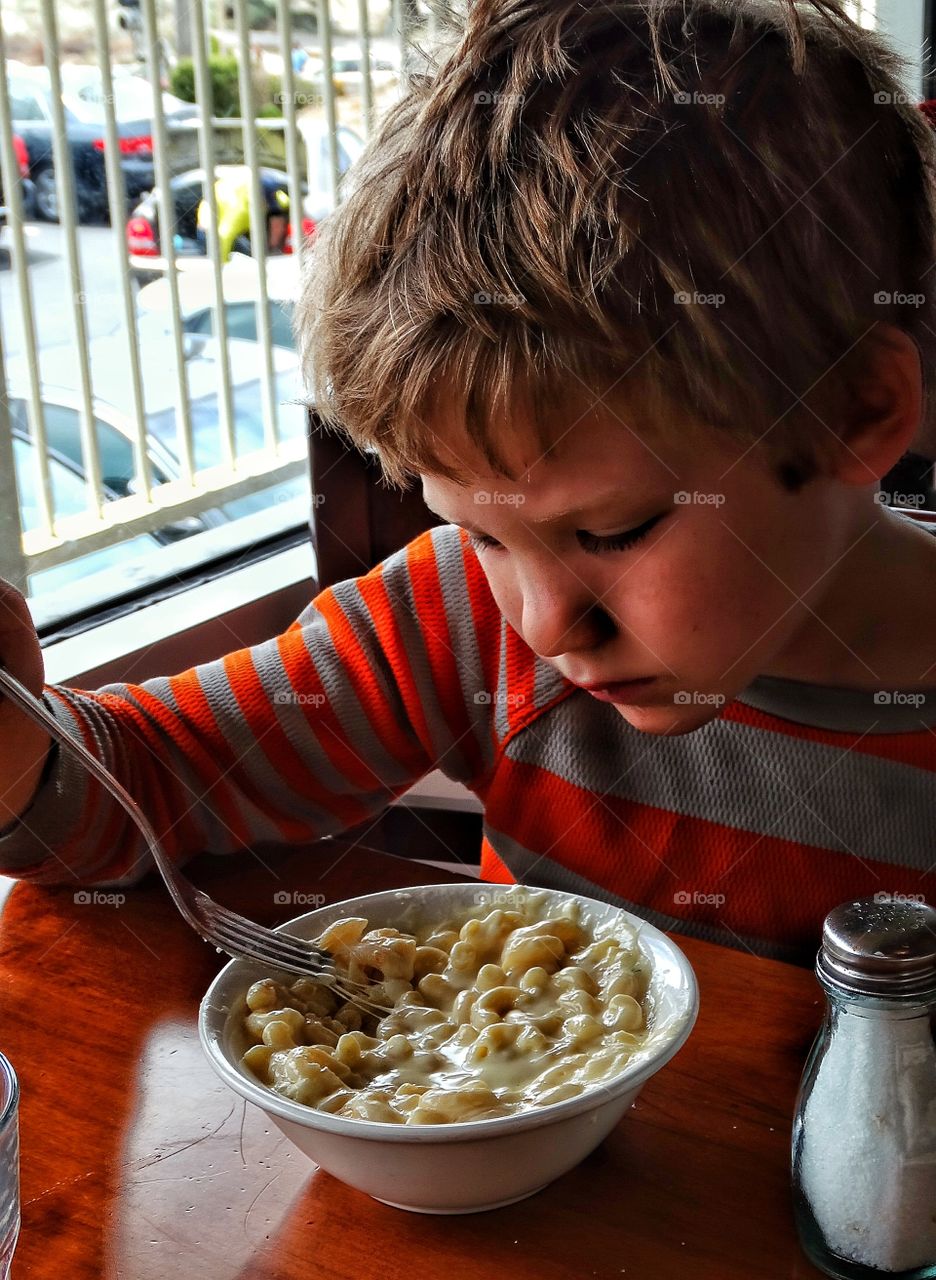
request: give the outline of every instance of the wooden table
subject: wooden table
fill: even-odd
[[[612,1136],[579,1167],[528,1201],[483,1215],[431,1217],[388,1208],[319,1171],[253,1108],[227,1090],[203,1060],[196,1034],[196,1007],[221,959],[187,929],[158,882],[126,891],[125,903],[75,902],[75,892],[17,885],[0,920],[3,1047],[20,1076],[23,1221],[13,1280],[249,1280],[360,1280],[627,1277],[632,1280],[796,1280],[819,1275],[801,1253],[793,1231],[788,1188],[788,1147],[794,1098],[805,1055],[822,1013],[818,989],[811,973],[703,943],[682,940],[701,982],[701,1017],[686,1047],[646,1088]],[[282,892],[323,893],[329,902],[372,890],[451,878],[430,866],[329,841],[273,860],[202,858],[191,868],[199,883],[229,904],[271,922],[309,909],[273,901]]]

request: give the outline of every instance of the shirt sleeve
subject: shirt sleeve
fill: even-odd
[[[60,723],[97,755],[141,806],[171,857],[180,864],[198,852],[230,853],[260,843],[301,843],[339,832],[375,816],[423,775],[437,767],[480,794],[497,753],[490,690],[495,684],[500,618],[476,561],[458,528],[443,525],[422,535],[366,575],[323,590],[283,635],[173,676],[83,692],[49,684],[43,698]],[[23,817],[0,837],[0,872],[38,883],[131,884],[149,869],[152,859],[135,824],[69,751],[60,748],[48,777]]]

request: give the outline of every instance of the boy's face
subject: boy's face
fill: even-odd
[[[741,444],[713,431],[693,436],[641,439],[615,414],[601,410],[577,422],[561,441],[557,456],[536,459],[528,447],[511,458],[528,468],[516,483],[494,476],[477,453],[459,455],[473,476],[470,486],[428,474],[422,477],[425,500],[441,516],[484,538],[476,550],[500,611],[531,648],[576,684],[601,685],[650,678],[645,686],[610,693],[619,713],[637,729],[658,734],[686,732],[712,719],[778,656],[795,652],[797,635],[831,581],[833,568],[850,543],[842,502],[832,500],[844,487],[819,479],[794,494],[783,489],[762,449]]]

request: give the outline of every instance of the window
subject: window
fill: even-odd
[[[310,496],[303,390],[291,326],[303,246],[274,238],[268,247],[265,282],[231,270],[256,241],[244,131],[254,132],[264,202],[275,190],[278,208],[298,189],[302,194],[300,218],[316,224],[334,208],[328,138],[335,127],[339,173],[346,173],[365,145],[359,51],[354,44],[334,48],[332,72],[348,67],[333,125],[319,96],[304,105],[296,124],[283,113],[276,61],[292,48],[291,16],[280,30],[249,31],[249,42],[269,73],[255,79],[254,119],[240,120],[236,100],[211,117],[178,77],[154,99],[142,35],[133,22],[98,33],[92,7],[50,0],[69,47],[60,68],[76,210],[60,207],[49,146],[51,86],[45,69],[4,58],[11,114],[33,158],[36,201],[46,220],[24,228],[15,221],[2,232],[14,269],[0,273],[0,340],[4,354],[1,429],[9,418],[13,439],[0,442],[15,465],[0,468],[0,512],[19,508],[22,540],[0,546],[0,573],[27,591],[44,617],[57,621],[57,588],[74,601],[92,554],[111,577],[115,599],[181,572],[209,574],[222,543],[224,555],[301,536],[308,523]],[[209,119],[215,154],[215,190],[229,193],[219,213],[219,262],[210,261],[202,206],[205,182],[197,123]],[[374,112],[381,115],[397,100],[401,87],[394,73],[399,32],[390,41],[373,38]],[[204,49],[230,50],[233,25],[208,6]],[[105,164],[107,126],[112,116],[118,128],[120,191],[111,191]],[[156,6],[157,35],[171,68],[177,53],[171,7]],[[137,465],[142,452],[159,495],[150,503]],[[100,474],[106,509],[100,513],[88,490],[91,474]],[[219,349],[216,306],[226,306],[227,351]],[[85,455],[83,423],[88,390],[91,403],[90,457]],[[48,470],[54,510],[46,512],[38,480]],[[50,44],[42,13],[34,33],[37,52]],[[256,306],[266,294],[269,324],[258,327]],[[172,193],[158,190],[162,159],[166,161]],[[95,607],[105,591],[98,573],[94,596],[79,611]],[[314,67],[324,34],[307,37]],[[225,405],[231,405],[232,461],[227,446]],[[407,8],[405,21],[425,25],[427,17]],[[176,270],[179,306],[167,274]],[[103,92],[109,64],[114,95]],[[74,324],[75,295],[84,323]],[[78,262],[70,261],[73,230]],[[252,6],[247,23],[261,23]]]

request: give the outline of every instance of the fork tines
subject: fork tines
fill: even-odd
[[[363,1011],[382,1015],[388,1013],[390,1007],[367,996],[367,989],[339,976],[334,968],[332,957],[309,941],[292,935],[266,930],[235,912],[216,903],[205,895],[199,894],[198,908],[201,912],[207,940],[237,958],[246,957],[275,968],[317,978],[343,999],[360,1007]]]

